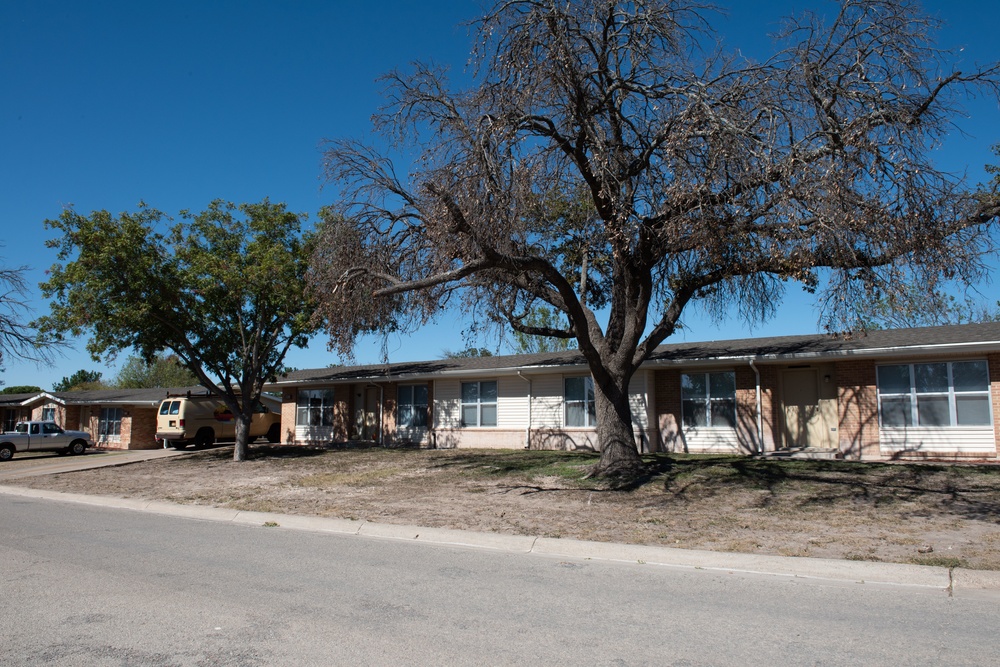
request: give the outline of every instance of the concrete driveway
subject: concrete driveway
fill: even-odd
[[[85,454],[78,456],[60,455],[54,452],[17,453],[12,460],[0,464],[0,481],[109,466],[123,465],[134,462],[183,455],[186,451],[171,449],[127,450],[103,449],[87,449]]]

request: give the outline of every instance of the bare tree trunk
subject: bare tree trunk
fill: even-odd
[[[245,415],[241,413],[237,416],[235,436],[234,456],[233,460],[236,462],[246,461],[248,457],[248,444],[251,420],[252,415]]]
[[[597,434],[601,449],[601,458],[590,474],[603,477],[632,475],[640,471],[643,465],[636,444],[633,430],[631,410],[628,401],[627,378],[618,383],[625,388],[617,387],[603,388],[595,384],[595,404],[597,420]]]

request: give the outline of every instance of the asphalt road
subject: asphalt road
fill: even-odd
[[[0,495],[0,617],[3,621],[1,665],[889,665],[990,665],[1000,663],[1000,612],[996,600],[965,599],[891,588],[806,584],[784,579],[507,553],[193,520],[129,511]]]

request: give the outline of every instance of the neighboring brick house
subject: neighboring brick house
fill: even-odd
[[[30,420],[32,415],[31,408],[27,406],[27,402],[38,395],[37,393],[22,393],[18,394],[0,394],[0,423],[4,432],[13,431],[15,424],[19,421]]]
[[[119,449],[149,449],[158,447],[155,438],[157,408],[167,393],[178,394],[199,388],[187,387],[183,388],[123,389],[89,390],[62,392],[45,392],[34,394],[0,395],[0,416],[3,420],[4,430],[10,430],[17,421],[29,419],[46,420],[51,419],[64,428],[89,432],[98,446]]]
[[[996,459],[1000,407],[1000,323],[876,331],[854,337],[808,335],[661,345],[632,378],[630,389],[635,437],[643,451],[755,453],[810,450],[852,459],[878,460],[905,458]],[[560,353],[470,358],[295,371],[266,387],[282,392],[283,441],[298,443],[322,443],[365,439],[388,445],[412,443],[428,447],[477,447],[587,449],[597,448],[592,381],[581,353]]]

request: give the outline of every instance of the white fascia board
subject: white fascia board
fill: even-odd
[[[81,406],[100,405],[117,405],[141,407],[157,407],[161,402],[161,400],[151,401],[124,400],[120,399],[116,400],[112,399],[106,400],[67,401],[66,405],[77,405]]]
[[[469,369],[424,373],[384,374],[358,377],[346,379],[321,379],[286,381],[280,381],[266,384],[265,387],[288,388],[322,384],[354,384],[404,381],[409,382],[420,380],[431,380],[436,378],[469,377],[484,377],[515,376],[519,374],[530,375],[548,374],[563,371],[577,372],[588,369],[587,364],[554,364],[543,366],[537,365],[488,369]]]
[[[48,401],[57,403],[64,406],[67,404],[66,400],[55,396],[47,392],[43,392],[22,401],[19,405],[27,406],[39,401],[47,399]]]
[[[660,360],[648,361],[643,365],[663,366],[705,365],[725,365],[737,362],[747,363],[751,360],[769,362],[816,360],[835,360],[847,358],[867,358],[908,357],[920,355],[938,355],[950,353],[988,353],[1000,351],[1000,341],[952,343],[841,350],[832,351],[779,354],[718,356],[695,359]]]

